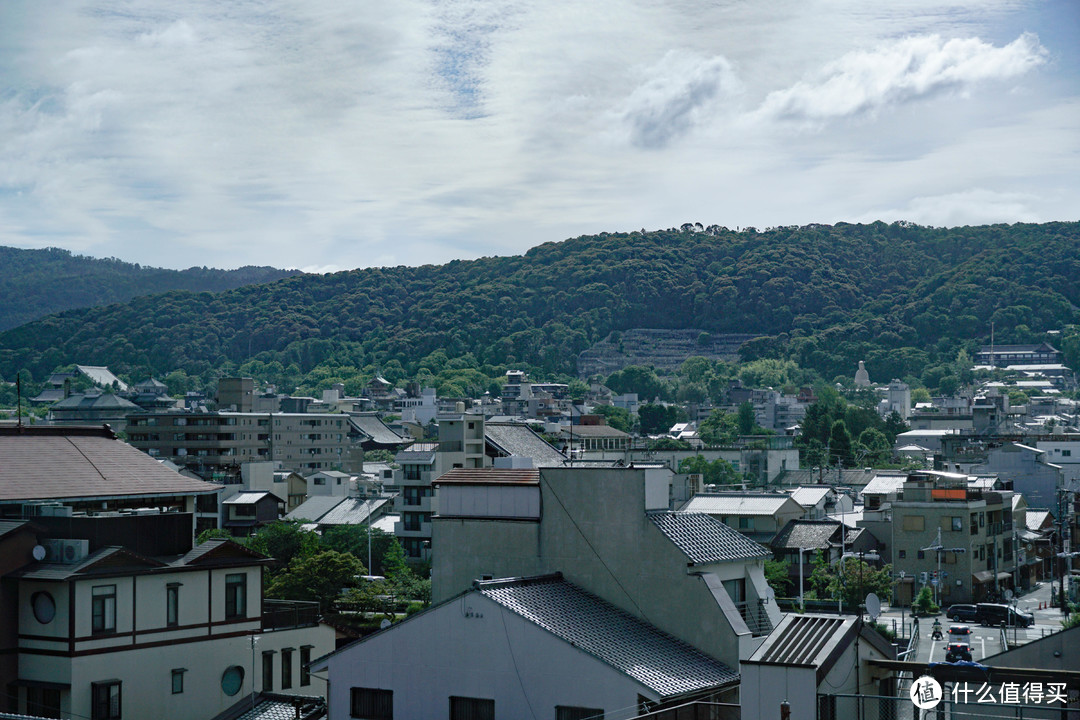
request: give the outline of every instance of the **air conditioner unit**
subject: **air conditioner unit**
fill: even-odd
[[[49,516],[56,517],[72,517],[73,509],[72,507],[59,504],[48,504],[40,507],[39,515],[45,517]]]
[[[46,549],[45,562],[63,564],[75,564],[85,559],[89,552],[89,541],[85,539],[48,539],[43,542]]]

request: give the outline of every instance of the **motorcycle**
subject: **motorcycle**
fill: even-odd
[[[932,628],[932,640],[939,641],[943,639],[942,627],[940,623],[935,622]]]

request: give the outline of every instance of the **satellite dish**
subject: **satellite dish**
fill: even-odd
[[[871,592],[865,597],[865,605],[867,612],[871,618],[872,623],[881,615],[881,603],[879,598],[875,593]]]
[[[36,561],[40,561],[44,560],[47,554],[47,551],[45,547],[41,545],[35,545],[32,550],[32,556]]]
[[[385,618],[381,621],[380,625],[380,629],[385,629],[391,626],[391,621]]]
[[[1006,601],[1009,601],[1013,599],[1014,594],[1012,590],[1010,589],[1005,589],[1003,594]]]

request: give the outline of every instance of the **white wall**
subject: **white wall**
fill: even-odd
[[[636,681],[477,593],[472,593],[409,620],[346,649],[328,660],[330,718],[349,718],[350,687],[360,687],[394,690],[394,716],[404,718],[446,718],[451,695],[495,699],[496,718],[554,718],[556,705],[602,708],[608,714],[634,707],[638,693],[654,699],[655,694]]]

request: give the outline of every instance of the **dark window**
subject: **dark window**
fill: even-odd
[[[92,587],[92,633],[116,633],[116,586],[112,585]]]
[[[901,560],[906,558],[906,550],[899,550],[898,552],[898,556]]]
[[[925,559],[925,553],[923,550],[919,550],[918,552],[917,550],[917,559]]]
[[[26,687],[26,713],[35,717],[50,718],[61,718],[61,691],[58,689]],[[17,694],[14,698],[15,705],[11,709],[13,713],[18,713]]]
[[[187,669],[175,669],[171,671],[171,682],[172,694],[179,694],[184,692],[184,674]]]
[[[567,706],[556,706],[556,720],[602,720],[605,712],[601,709]]]
[[[292,689],[292,668],[293,648],[286,648],[282,650],[281,659],[281,689]]]
[[[493,699],[473,698],[450,696],[450,720],[495,720],[495,703]]]
[[[246,617],[246,590],[247,578],[246,574],[226,574],[225,601],[225,615],[226,619],[241,617]]]
[[[179,618],[178,609],[180,583],[169,583],[166,587],[167,596],[166,621],[166,625],[170,627],[177,626]]]
[[[388,690],[352,687],[350,694],[350,717],[365,720],[393,720],[393,692]]]
[[[262,653],[262,692],[273,692],[273,651]]]
[[[300,649],[300,686],[306,686],[310,685],[310,672],[308,665],[311,661],[311,652],[312,646],[302,646]]]
[[[104,682],[92,683],[92,720],[113,720],[121,718],[121,681],[108,681]]]

